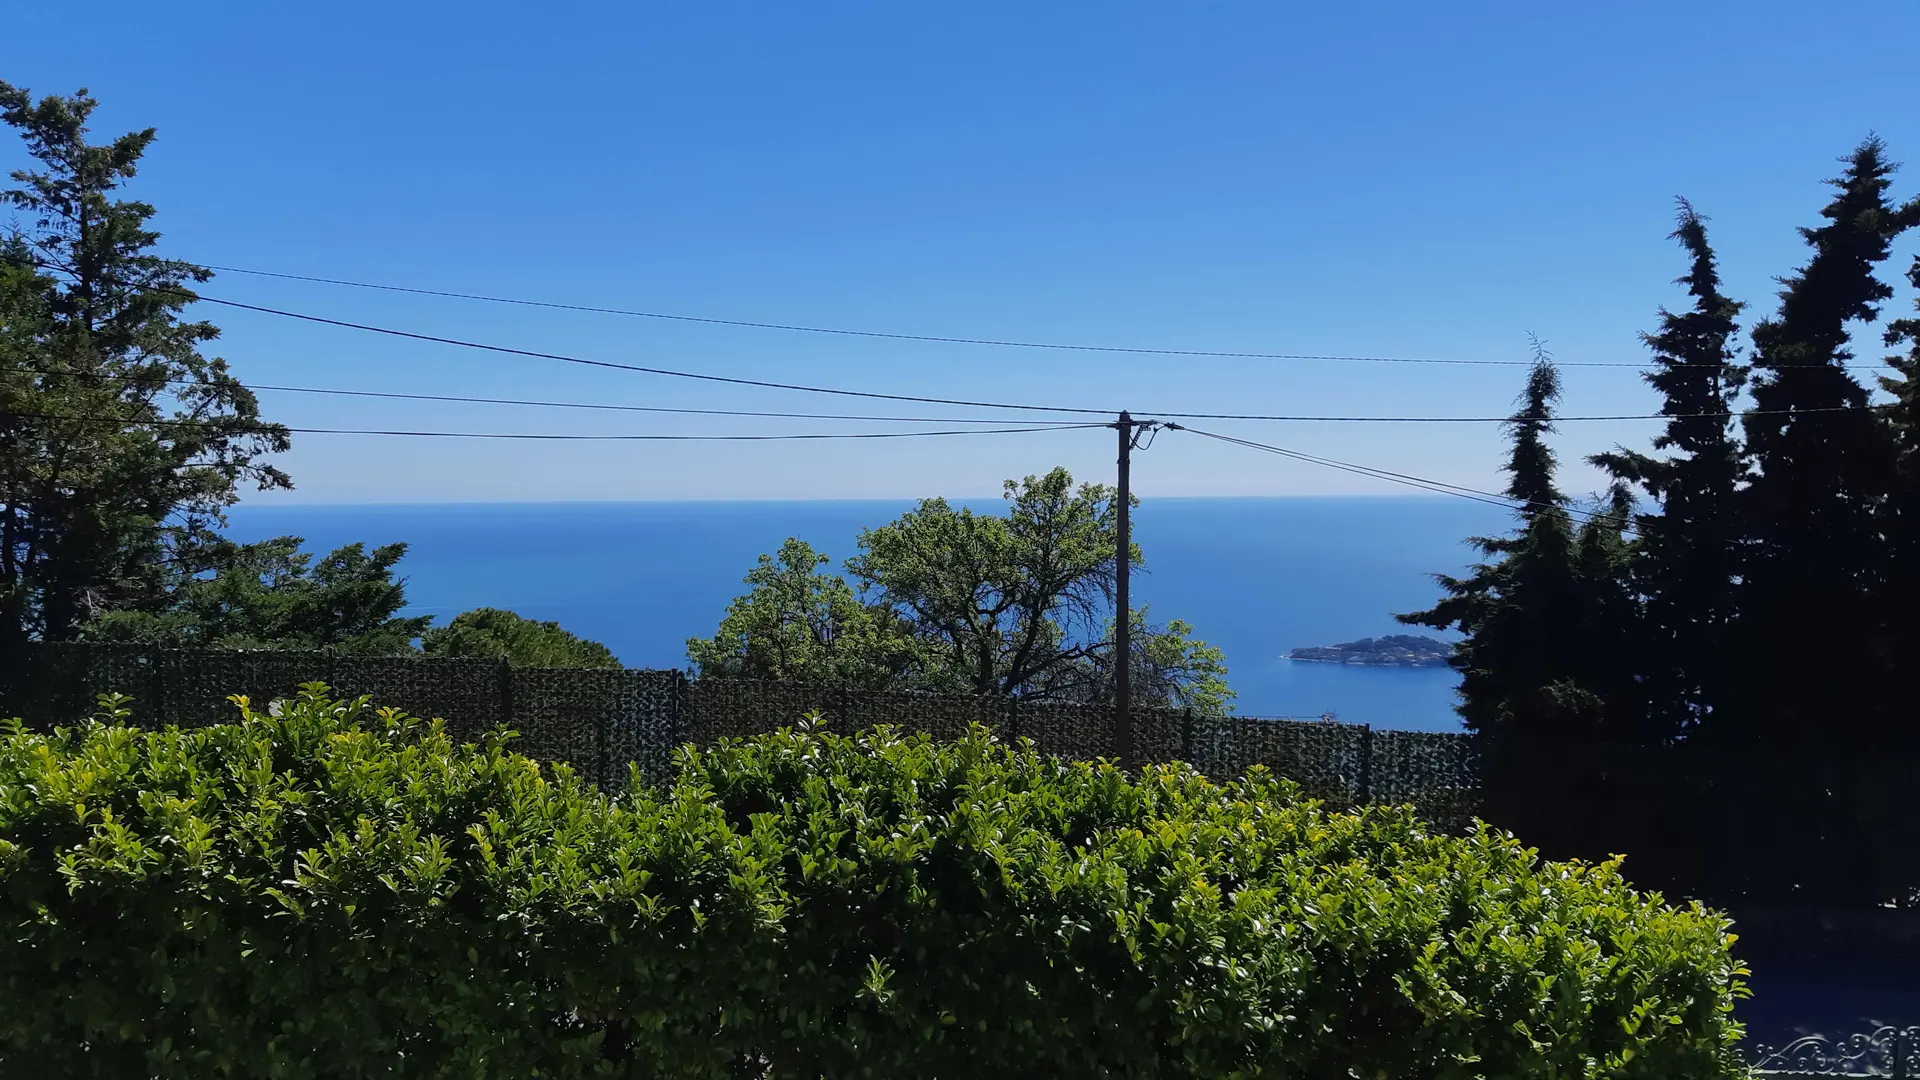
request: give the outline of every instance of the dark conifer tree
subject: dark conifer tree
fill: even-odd
[[[1814,254],[1798,274],[1784,280],[1779,313],[1753,328],[1753,408],[1743,420],[1755,471],[1740,500],[1744,551],[1735,647],[1742,676],[1734,692],[1740,732],[1722,731],[1731,741],[1757,743],[1777,751],[1838,738],[1864,750],[1883,744],[1895,711],[1880,680],[1883,668],[1873,595],[1886,561],[1880,529],[1892,468],[1891,440],[1886,423],[1869,408],[1867,391],[1847,370],[1851,324],[1873,320],[1892,290],[1874,274],[1912,214],[1887,201],[1893,165],[1879,139],[1870,137],[1851,154],[1820,227],[1801,231]]]
[[[186,318],[192,285],[212,277],[206,269],[158,255],[152,205],[120,197],[156,134],[150,129],[96,143],[87,126],[98,102],[87,93],[39,98],[0,80],[0,124],[19,133],[30,161],[0,193],[0,205],[20,215],[0,235],[0,649],[21,639],[71,639],[91,618],[120,609],[164,610],[167,584],[182,566],[208,570],[221,548],[208,541],[245,484],[264,489],[289,487],[289,479],[266,460],[289,445],[286,428],[261,422],[257,397],[220,360],[201,351],[219,335],[211,324]]]
[[[1704,219],[1682,198],[1674,234],[1690,258],[1688,273],[1677,280],[1694,300],[1690,311],[1661,311],[1659,332],[1642,336],[1657,365],[1644,378],[1664,397],[1660,413],[1670,419],[1652,444],[1664,457],[1619,448],[1592,460],[1617,480],[1645,490],[1653,504],[1633,520],[1639,543],[1632,564],[1633,587],[1645,600],[1637,637],[1647,706],[1639,741],[1661,741],[1699,729],[1722,703],[1730,674],[1727,634],[1734,617],[1734,594],[1739,568],[1733,505],[1747,466],[1733,428],[1733,402],[1747,375],[1736,360],[1737,317],[1742,305],[1722,294],[1714,253],[1708,242]]]
[[[1596,672],[1631,674],[1631,667],[1593,649],[1622,647],[1622,628],[1631,620],[1632,595],[1624,586],[1625,505],[1614,506],[1617,518],[1602,512],[1578,530],[1555,479],[1555,457],[1547,442],[1560,381],[1550,361],[1540,354],[1510,425],[1507,496],[1515,501],[1519,525],[1513,536],[1474,540],[1486,559],[1465,578],[1436,577],[1446,595],[1429,610],[1399,616],[1404,621],[1463,633],[1451,662],[1461,674],[1459,714],[1479,746],[1483,815],[1554,854],[1594,854],[1582,821],[1605,788],[1605,770],[1586,769],[1592,744],[1608,737],[1607,687],[1591,683]]]
[[[1887,572],[1881,606],[1889,664],[1895,678],[1889,694],[1907,694],[1899,676],[1920,672],[1920,558],[1920,314],[1891,323],[1885,335],[1888,346],[1908,344],[1908,352],[1887,358],[1894,374],[1880,377],[1881,385],[1894,399],[1884,413],[1891,429],[1895,458],[1889,498],[1883,512],[1884,529],[1889,545]],[[1906,277],[1920,290],[1920,257],[1916,257]]]
[[[1463,579],[1440,574],[1435,578],[1446,594],[1432,609],[1398,616],[1404,622],[1461,632],[1464,636],[1450,662],[1463,675],[1458,710],[1469,731],[1491,737],[1567,736],[1591,714],[1590,704],[1573,684],[1574,666],[1569,652],[1577,632],[1581,592],[1575,534],[1564,496],[1555,483],[1555,457],[1545,438],[1553,432],[1552,409],[1560,394],[1559,374],[1545,354],[1536,349],[1536,361],[1516,412],[1507,423],[1512,438],[1505,495],[1514,500],[1521,527],[1511,537],[1480,537],[1472,541],[1487,559]]]
[[[1576,553],[1579,594],[1577,608],[1576,636],[1569,652],[1575,684],[1592,696],[1593,724],[1587,735],[1606,742],[1637,744],[1662,741],[1662,733],[1649,730],[1646,671],[1649,666],[1642,597],[1634,580],[1641,542],[1632,529],[1635,499],[1627,484],[1616,480],[1579,528]]]
[[[1562,394],[1560,376],[1543,346],[1536,340],[1534,344],[1534,361],[1517,412],[1507,421],[1513,444],[1506,470],[1509,479],[1505,494],[1520,504],[1518,511],[1524,524],[1531,524],[1542,514],[1565,505],[1566,497],[1557,487],[1555,473],[1558,462],[1545,437],[1554,432],[1553,409]]]

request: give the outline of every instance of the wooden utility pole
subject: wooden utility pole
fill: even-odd
[[[1132,730],[1130,711],[1131,639],[1130,612],[1130,461],[1135,425],[1127,411],[1121,411],[1115,424],[1118,434],[1118,510],[1115,651],[1115,753],[1124,768],[1134,766]]]

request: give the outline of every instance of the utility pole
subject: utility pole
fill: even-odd
[[[1130,529],[1130,457],[1136,425],[1127,411],[1121,411],[1114,426],[1118,433],[1118,511],[1115,648],[1115,751],[1123,767],[1135,765],[1130,711],[1131,639],[1129,586],[1131,554]]]

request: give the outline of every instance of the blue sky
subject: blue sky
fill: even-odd
[[[1682,264],[1667,234],[1677,193],[1708,213],[1732,291],[1769,312],[1772,281],[1804,258],[1794,227],[1813,222],[1838,157],[1872,129],[1920,163],[1919,78],[1906,45],[1920,38],[1920,6],[1850,2],[1843,15],[1809,4],[737,4],[513,4],[91,4],[82,34],[69,13],[44,5],[5,15],[0,77],[42,93],[91,87],[101,136],[152,124],[161,133],[134,191],[158,206],[168,252],[207,263],[697,315],[932,334],[1243,351],[1524,359],[1531,330],[1563,361],[1633,361]],[[893,392],[1136,410],[1464,414],[1506,412],[1520,369],[1039,352],[839,338],[511,308],[222,275],[208,294],[426,332],[655,366]],[[1091,478],[1111,473],[1111,436],[1098,432],[817,444],[524,444],[305,436],[286,462],[305,501],[916,496],[989,494],[1002,478],[1064,464]],[[216,310],[224,355],[255,382],[696,407],[866,411],[853,403],[568,367]],[[714,420],[270,396],[271,415],[296,426],[673,433],[851,429],[821,422]],[[1475,487],[1496,485],[1501,439],[1493,428],[1222,424],[1223,431]],[[1373,481],[1171,433],[1137,459],[1142,496],[1393,491]],[[1565,406],[1572,412],[1650,412],[1655,400],[1631,372],[1571,368]],[[1563,457],[1647,439],[1651,424],[1567,425]],[[1897,193],[1920,191],[1918,164]]]

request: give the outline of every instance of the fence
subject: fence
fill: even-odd
[[[319,680],[346,697],[362,695],[413,714],[442,718],[462,738],[502,725],[518,731],[523,753],[566,763],[600,783],[618,783],[635,762],[648,777],[665,774],[675,747],[768,731],[818,712],[834,729],[853,730],[882,724],[947,737],[978,723],[1008,738],[1028,738],[1046,753],[1083,760],[1114,754],[1114,715],[1108,706],[1025,702],[994,698],[848,690],[798,684],[687,679],[675,670],[515,669],[493,660],[349,655],[328,652],[159,650],[109,644],[37,643],[0,662],[0,713],[44,726],[87,715],[99,693],[121,693],[132,697],[133,723],[142,726],[214,724],[233,715],[228,695],[243,694],[258,702],[286,696],[303,683]],[[1134,709],[1135,751],[1143,761],[1186,761],[1213,777],[1235,777],[1256,763],[1297,782],[1311,795],[1341,807],[1376,802],[1410,803],[1445,828],[1465,825],[1476,811],[1478,790],[1470,740],[1458,734],[1381,731],[1350,724],[1201,715],[1179,710]]]
[[[1815,1035],[1802,1038],[1778,1049],[1764,1045],[1753,1048],[1750,1055],[1758,1077],[1819,1077],[1824,1078],[1881,1077],[1904,1080],[1914,1077],[1920,1066],[1920,1027],[1884,1026],[1873,1031],[1836,1038]]]

